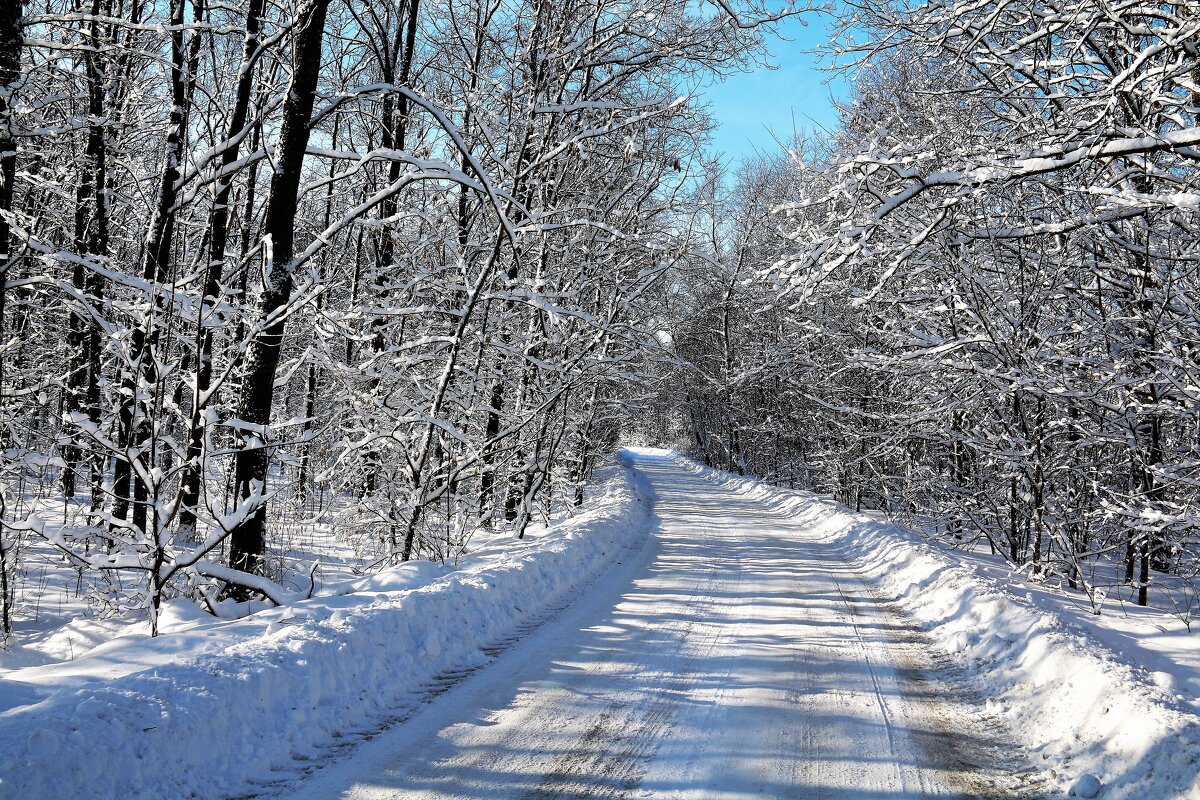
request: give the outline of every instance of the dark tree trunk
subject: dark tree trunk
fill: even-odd
[[[311,437],[313,428],[312,421],[315,415],[318,380],[316,364],[310,364],[308,368],[306,392],[304,433],[305,437],[304,449],[301,457],[297,479],[297,492],[298,498],[302,504],[307,502],[309,495],[308,489],[310,466],[312,454],[312,444]]]
[[[382,63],[384,83],[406,86],[410,79],[419,5],[419,0],[408,0],[398,21],[391,46],[391,56]],[[409,101],[408,96],[389,93],[383,97],[381,145],[385,150],[404,150],[407,144]],[[386,307],[395,259],[395,241],[390,230],[381,228],[375,274],[375,287],[380,307]],[[366,470],[363,495],[368,496],[375,492],[379,479],[380,455],[373,449],[365,453]],[[372,347],[377,354],[386,347],[385,334],[386,316],[380,316],[372,321]],[[380,220],[390,219],[397,210],[397,198],[393,193],[380,204]],[[387,185],[394,185],[401,176],[402,162],[394,157],[388,165]],[[371,389],[378,381],[372,380]]]
[[[244,196],[242,203],[239,257],[243,265],[237,274],[236,293],[239,302],[244,303],[248,297],[249,281],[251,271],[247,259],[255,233],[254,209],[256,204],[258,167],[257,162],[249,168]],[[240,375],[238,370],[242,368],[240,352],[235,348],[246,339],[246,323],[244,314],[239,316],[233,339],[234,347],[231,356],[234,361],[230,366],[236,391],[240,391]],[[250,147],[251,152],[259,150],[262,136],[262,121],[257,121],[252,127]]]
[[[273,175],[264,225],[264,242],[271,246],[259,311],[259,319],[268,320],[289,302],[293,287],[294,227],[302,167],[310,133],[310,122],[320,70],[323,32],[329,0],[308,0],[299,11],[293,75],[283,107],[283,121],[278,140],[276,169]],[[235,496],[243,501],[265,490],[268,464],[267,441],[275,377],[285,330],[284,320],[272,321],[251,343],[245,358],[237,417],[250,428],[243,432],[243,442],[235,457]],[[229,566],[245,572],[262,575],[266,541],[266,502],[262,501],[231,530]],[[244,597],[245,589],[233,592]]]
[[[319,377],[316,364],[311,362],[308,367],[305,397],[305,420],[303,425],[304,443],[297,478],[297,497],[303,505],[308,499],[308,488],[312,449],[313,422],[316,408]],[[332,180],[336,172],[336,164],[331,162],[329,172],[330,181],[326,193],[322,224],[322,230],[328,230],[332,215],[334,185]],[[332,148],[337,149],[339,129],[335,120],[332,138]],[[316,312],[320,315],[324,302],[324,293],[316,298]]]
[[[578,439],[578,455],[572,478],[574,496],[572,501],[577,508],[584,503],[586,484],[590,468],[591,448],[591,440],[596,413],[598,393],[597,387],[593,385],[585,410],[586,420],[579,430]]]
[[[501,415],[505,391],[505,384],[502,378],[496,381],[492,388],[485,424],[484,447],[481,459],[481,468],[479,498],[479,514],[481,518],[486,514],[490,515],[490,510],[495,484],[495,446],[493,442],[499,432]]]
[[[9,0],[0,5],[0,86],[5,90],[0,93],[0,341],[4,340],[7,292],[5,284],[13,258],[10,225],[6,214],[13,208],[16,174],[16,145],[11,135],[8,90],[18,79],[20,72],[20,54],[23,44],[20,23],[20,4],[14,0]],[[0,628],[5,639],[12,633],[11,625],[8,551],[4,543],[6,507],[4,492],[0,492]],[[3,394],[5,379],[3,354],[0,354],[0,404],[5,402]]]
[[[79,186],[76,191],[75,248],[79,255],[106,256],[109,245],[107,194],[107,148],[104,128],[97,123],[105,114],[105,73],[99,52],[88,52],[84,58],[88,89],[88,109],[90,119]],[[84,314],[72,314],[68,334],[71,345],[72,368],[69,375],[65,400],[68,412],[84,412],[92,423],[99,424],[100,332],[94,321]],[[98,302],[103,292],[103,278],[78,263],[73,270],[73,284],[89,302]],[[73,443],[64,449],[63,495],[70,497],[75,494],[82,449]],[[96,510],[102,502],[103,454],[93,451],[91,459],[91,509]],[[89,43],[98,50],[100,45],[99,23],[94,19],[89,24]],[[93,0],[91,12],[98,17],[102,11],[100,0]]]

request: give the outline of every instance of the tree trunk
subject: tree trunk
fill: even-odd
[[[293,287],[294,226],[303,162],[311,130],[310,125],[321,61],[323,32],[329,0],[309,0],[299,9],[293,75],[283,107],[283,120],[276,151],[277,157],[264,224],[264,253],[266,280],[260,303],[259,318],[266,322],[289,303]],[[251,343],[245,359],[237,416],[248,427],[242,431],[242,445],[235,455],[234,495],[242,501],[265,494],[268,464],[267,441],[275,378],[285,331],[285,321],[278,319],[269,323]],[[266,502],[263,498],[231,531],[229,563],[232,568],[254,574],[262,574],[266,540]],[[240,587],[231,594],[246,598],[250,591]]]
[[[13,258],[13,251],[8,213],[12,208],[15,191],[16,169],[16,145],[12,135],[8,89],[17,82],[20,72],[20,54],[23,44],[20,23],[20,3],[10,0],[0,5],[0,86],[3,90],[0,94],[0,341],[4,340],[7,292],[5,284]],[[9,575],[9,554],[5,544],[6,493],[0,490],[0,627],[6,640],[12,632],[11,621]],[[4,357],[0,351],[0,420],[4,417],[5,389]]]
[[[104,129],[97,123],[105,115],[105,86],[107,81],[99,52],[88,52],[84,58],[87,77],[89,124],[80,183],[76,190],[75,249],[80,256],[106,256],[109,245],[107,189],[107,147]],[[99,424],[100,330],[87,314],[71,314],[68,334],[71,350],[72,367],[68,377],[65,399],[67,413],[84,411],[92,423]],[[90,302],[98,301],[103,290],[103,278],[77,263],[73,271],[73,286]],[[83,449],[71,442],[64,450],[63,492],[65,497],[73,497],[77,488],[77,475]],[[102,499],[103,455],[94,451],[91,460],[92,487],[91,509],[99,508]],[[89,24],[88,40],[91,46],[100,50],[99,24],[94,18]],[[91,10],[94,17],[102,14],[100,0],[93,0]]]
[[[486,418],[483,451],[481,457],[481,468],[479,495],[479,516],[488,515],[485,525],[490,518],[490,508],[494,492],[496,474],[494,438],[498,435],[505,391],[505,384],[501,376],[492,387]]]
[[[156,322],[161,301],[155,289],[165,282],[170,271],[179,183],[184,152],[188,110],[200,48],[200,31],[192,31],[185,56],[184,42],[185,0],[172,0],[171,69],[172,102],[165,148],[163,171],[158,188],[156,207],[148,229],[143,251],[141,277],[151,288],[145,318],[135,326],[131,338],[131,357],[122,384],[122,401],[119,413],[122,443],[125,459],[136,459],[142,468],[130,476],[133,484],[132,524],[137,530],[146,530],[149,489],[137,473],[148,471],[151,459],[145,453],[151,434],[147,425],[153,411],[143,404],[154,402],[150,397],[141,398],[141,389],[153,386],[160,380],[154,355],[160,334]],[[123,480],[115,488],[118,498],[128,503],[129,480]],[[197,23],[202,19],[204,8],[201,2],[193,5]],[[139,400],[143,403],[142,411],[138,410]],[[126,470],[132,471],[130,464],[126,463]]]

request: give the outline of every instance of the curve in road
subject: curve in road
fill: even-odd
[[[669,454],[643,452],[633,462],[654,487],[657,528],[643,552],[627,557],[571,606],[485,668],[462,680],[413,715],[286,793],[302,800],[409,798],[496,800],[503,798],[669,798],[673,800],[733,800],[737,798],[852,798],[866,800],[936,797],[1040,798],[1036,776],[1005,748],[1003,732],[955,675],[954,665],[934,660],[919,630],[877,595],[831,543],[729,489],[716,486]]]

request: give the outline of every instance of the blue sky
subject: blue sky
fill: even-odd
[[[839,78],[829,83],[830,74],[820,70],[817,58],[806,51],[825,41],[828,35],[822,15],[809,14],[807,27],[794,18],[781,26],[781,32],[789,41],[775,39],[768,44],[774,70],[761,68],[749,73],[734,75],[725,81],[702,89],[702,98],[711,104],[712,113],[719,126],[714,133],[711,150],[723,152],[732,162],[753,154],[756,149],[767,151],[777,148],[771,130],[783,141],[789,139],[793,126],[803,129],[833,128],[836,120],[831,98],[844,98],[846,94],[845,82]]]

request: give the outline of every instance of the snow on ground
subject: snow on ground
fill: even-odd
[[[639,780],[662,796],[681,796],[679,763],[707,769],[697,754],[714,726],[697,722],[725,704],[753,731],[763,720],[741,712],[743,690],[763,709],[780,677],[765,667],[782,657],[810,689],[796,696],[813,707],[771,712],[781,725],[814,728],[812,737],[786,740],[799,773],[830,760],[804,751],[872,731],[868,702],[860,708],[845,703],[875,696],[892,735],[921,737],[921,719],[974,719],[963,698],[943,698],[926,711],[904,682],[904,669],[886,667],[895,646],[869,637],[872,628],[904,630],[896,621],[862,622],[885,611],[861,591],[846,599],[845,589],[864,576],[877,595],[917,620],[945,662],[957,662],[961,684],[986,700],[986,717],[1004,723],[1014,756],[1030,755],[1058,795],[1157,800],[1200,797],[1200,637],[1162,609],[1093,615],[1086,603],[1010,572],[984,554],[941,550],[912,533],[806,493],[783,490],[702,467],[673,454],[626,452],[620,468],[582,515],[518,541],[494,534],[453,567],[419,562],[327,586],[313,599],[225,622],[173,603],[159,639],[103,621],[81,620],[44,634],[35,649],[10,654],[0,672],[0,798],[217,798],[280,786],[409,712],[568,601],[630,548],[640,546],[653,523],[651,473],[671,492],[663,505],[663,563],[636,580],[631,558],[620,579],[640,581],[616,611],[606,611],[602,597],[580,605],[581,635],[594,646],[554,663],[587,665],[612,685],[615,706],[596,705],[614,747],[655,754]],[[746,642],[759,672],[730,672],[737,659],[696,661],[681,674],[648,644],[693,630],[713,634],[699,644]],[[642,649],[605,656],[615,627],[588,625],[584,613],[612,613],[641,634]],[[568,689],[593,686],[579,668],[546,667],[541,651],[510,658],[519,681],[527,670],[552,670]],[[630,742],[613,721],[613,708],[664,739],[661,746]],[[662,616],[650,602],[683,603],[682,589],[714,599],[703,618],[682,607]],[[694,707],[697,725],[665,728],[655,715]],[[959,768],[929,760],[919,744],[904,757],[939,775]],[[604,693],[542,694],[541,711]],[[857,648],[866,656],[823,671],[823,661]],[[893,690],[867,692],[863,669],[896,685]],[[603,676],[624,658],[639,665],[623,690],[622,673]],[[743,749],[735,731],[723,736],[725,764]],[[836,576],[837,592],[808,591],[824,576]],[[571,745],[556,728],[545,733],[548,748]],[[821,650],[840,642],[847,624],[854,630],[850,649]],[[605,751],[582,763],[603,766],[618,757]],[[729,557],[691,546],[702,538]],[[841,710],[821,716],[825,695]],[[924,797],[906,790],[871,797]],[[908,714],[911,729],[892,728]],[[745,609],[727,598],[745,595]],[[645,708],[628,698],[647,695]]]
[[[866,587],[861,576],[822,536],[737,489],[713,485],[665,450],[631,452],[636,470],[653,486],[655,528],[650,544],[609,572],[571,606],[492,664],[462,680],[407,719],[295,786],[280,787],[277,797],[289,800],[505,800],[606,798],[610,800],[744,800],[754,797],[835,800],[928,800],[933,797],[1041,800],[1043,780],[997,732],[971,692],[944,684],[919,629]]]
[[[534,532],[522,541],[493,539],[450,567],[415,561],[364,579],[332,585],[312,599],[223,622],[173,603],[166,635],[151,639],[141,632],[116,636],[105,623],[82,621],[51,635],[65,640],[26,654],[39,664],[0,671],[0,798],[207,798],[253,792],[328,755],[335,746],[362,739],[437,687],[439,676],[467,671],[487,662],[486,648],[509,640],[574,595],[629,547],[639,544],[647,528],[650,500],[629,469],[619,469],[582,514],[562,524]],[[64,660],[44,664],[48,653],[65,651]]]
[[[984,555],[942,550],[910,531],[850,511],[835,502],[803,492],[783,490],[692,463],[692,468],[717,484],[737,490],[772,507],[839,546],[847,559],[858,563],[884,596],[895,601],[922,624],[936,648],[962,663],[968,683],[987,699],[989,711],[1001,718],[1016,737],[1015,745],[1039,758],[1064,795],[1094,796],[1092,778],[1099,779],[1099,797],[1145,800],[1200,797],[1200,629],[1192,632],[1165,609],[1136,610],[1127,616],[1110,609],[1096,617],[1084,601],[1012,576]]]
[[[7,670],[73,660],[103,643],[129,636],[131,641],[148,633],[149,625],[145,609],[138,603],[126,603],[124,608],[113,607],[113,598],[142,591],[145,577],[107,571],[102,576],[77,570],[46,538],[29,533],[18,533],[20,556],[10,577],[13,589],[13,622],[16,633],[0,652],[0,674]],[[268,557],[282,586],[301,595],[307,593],[312,565],[318,564],[310,578],[322,589],[360,576],[377,557],[370,547],[359,553],[358,538],[336,529],[329,519],[344,509],[323,509],[281,510],[272,520],[273,536]],[[48,497],[24,497],[14,516],[42,519],[46,536],[53,536],[86,525],[90,498],[84,494],[68,502],[60,495]],[[190,602],[168,600],[158,624],[163,632],[181,632],[212,619]],[[240,607],[228,616],[243,616],[246,609]]]
[[[998,555],[992,555],[985,546],[977,544],[975,548],[955,550],[947,556],[968,566],[991,585],[1000,585],[1040,609],[1057,614],[1073,626],[1085,629],[1126,664],[1141,668],[1164,693],[1200,712],[1200,620],[1197,616],[1192,586],[1170,576],[1154,573],[1150,590],[1150,605],[1142,608],[1132,601],[1137,588],[1120,583],[1121,563],[1110,560],[1090,566],[1089,582],[1104,593],[1097,615],[1083,590],[1069,589],[1061,579],[1048,582],[1029,577],[1028,570],[1015,570]]]
[[[19,556],[10,575],[15,635],[0,647],[0,675],[6,670],[50,664],[75,659],[103,643],[125,638],[132,642],[150,630],[143,595],[145,574],[81,572],[45,537],[9,529],[6,536],[17,538]],[[329,497],[323,492],[302,503],[290,498],[273,506],[267,561],[269,575],[294,596],[307,596],[315,584],[314,594],[332,594],[379,569],[381,552],[389,549],[378,533],[387,526],[362,521],[350,497]],[[23,495],[19,506],[9,511],[15,518],[38,518],[45,535],[52,538],[89,524],[90,495],[81,494],[68,501],[60,495]],[[504,547],[511,533],[500,525],[495,529],[476,528],[445,531],[445,540],[437,543],[446,553],[441,560],[456,564],[467,553]],[[163,633],[182,633],[213,620],[188,600],[167,601],[158,625]],[[560,501],[553,509],[536,509],[554,524],[571,516],[575,508]],[[227,601],[220,609],[224,618],[244,617],[249,609]],[[526,538],[537,539],[548,524],[535,518],[526,531]],[[284,471],[271,475],[272,485],[285,485],[290,476]],[[411,568],[393,574],[390,580],[409,579]],[[46,479],[41,483],[55,486],[56,481]]]

